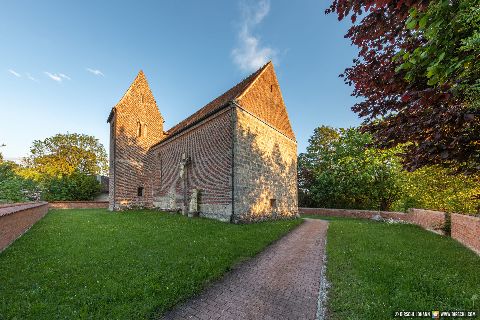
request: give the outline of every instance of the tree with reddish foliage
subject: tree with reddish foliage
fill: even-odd
[[[480,0],[334,0],[325,13],[337,13],[339,21],[350,16],[352,24],[346,35],[359,49],[359,53],[352,66],[346,69],[342,75],[346,83],[354,87],[352,95],[361,99],[351,109],[365,120],[361,129],[372,133],[378,147],[387,149],[402,144],[404,152],[402,156],[405,167],[412,170],[424,166],[437,164],[464,172],[478,174],[480,170]]]

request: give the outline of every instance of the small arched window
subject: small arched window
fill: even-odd
[[[142,126],[141,122],[137,122],[137,137],[141,137],[142,133]]]
[[[143,136],[146,137],[147,135],[147,126],[145,123],[143,126]]]

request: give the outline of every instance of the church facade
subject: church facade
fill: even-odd
[[[142,70],[122,98],[112,110],[108,118],[110,126],[110,173],[109,210],[119,210],[139,207],[182,212],[189,215],[197,215],[237,223],[297,216],[297,146],[272,62],[270,62],[169,130],[164,131],[164,121]]]

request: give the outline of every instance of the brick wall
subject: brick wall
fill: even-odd
[[[307,214],[327,216],[336,217],[359,218],[366,219],[370,219],[378,215],[385,219],[393,219],[407,221],[408,219],[407,215],[402,212],[376,211],[370,210],[341,209],[314,208],[313,208],[299,208],[300,214]]]
[[[255,80],[236,100],[237,104],[235,119],[234,185],[234,212],[235,220],[242,221],[251,221],[283,217],[292,217],[298,215],[297,192],[297,145],[275,72],[273,64],[269,63]]]
[[[49,208],[52,209],[105,209],[109,207],[109,201],[57,201],[53,202],[49,202]]]
[[[443,234],[443,228],[446,223],[446,215],[444,212],[420,209],[410,209],[408,213],[396,212],[375,211],[363,210],[339,209],[311,208],[299,208],[300,214],[307,214],[327,216],[338,217],[344,217],[368,219],[378,215],[385,219],[391,219],[400,220],[418,225],[427,230]],[[457,240],[464,245],[480,255],[480,217],[451,213],[451,237]]]
[[[116,123],[115,119],[116,117],[115,112],[116,111],[112,110],[112,117],[108,119],[110,124],[109,145],[109,192],[108,190],[109,196],[109,210],[115,210],[115,184],[116,180],[115,177],[117,173],[115,169],[115,165],[116,161],[115,160],[116,154],[115,150],[116,142],[115,144],[116,134]]]
[[[199,207],[202,216],[210,217],[229,222],[232,211],[231,177],[232,173],[232,108],[229,107],[179,134],[152,148],[149,159],[150,167],[149,174],[152,192],[153,203],[155,207],[166,210],[183,210],[184,198],[184,186],[186,181],[186,202],[189,207],[194,189],[200,190],[200,195],[198,199]],[[181,163],[183,155],[191,160],[182,170]],[[179,174],[183,170],[184,178]]]
[[[163,126],[164,122],[143,72],[140,72],[126,93],[112,111],[112,115],[109,119],[111,128],[110,151],[110,209],[118,209],[139,206],[151,206],[151,200],[144,196],[138,196],[138,188],[143,187],[144,194],[151,194],[151,190],[147,190],[147,181],[148,177],[144,169],[147,151],[164,137]]]
[[[451,236],[480,255],[480,217],[476,217],[451,213]]]
[[[297,146],[274,70],[270,62],[256,73],[211,102],[168,132],[163,133],[163,121],[144,76],[141,72],[108,117],[111,126],[110,167],[110,209],[120,209],[138,206],[195,213],[225,221],[230,221],[234,212],[234,221],[247,221],[298,215],[296,178]],[[138,135],[138,123],[148,125],[148,134]],[[137,196],[138,186],[143,188],[143,195]],[[232,179],[238,173],[238,180]]]
[[[10,206],[2,206],[0,209],[0,252],[4,249],[16,239],[26,232],[28,229],[44,216],[48,211],[48,203],[44,202],[40,203],[30,203],[18,204]]]
[[[446,220],[445,217],[445,213],[437,211],[420,209],[410,209],[408,213],[409,221],[422,227],[425,229],[439,233],[443,233],[442,229],[444,228]]]
[[[9,207],[10,208],[16,207],[19,206],[23,206],[31,204],[38,204],[38,202],[23,202],[21,203],[0,203],[0,209]]]
[[[297,147],[296,142],[248,112],[240,108],[235,108],[235,115],[236,119],[235,136],[234,169],[234,212],[235,220],[242,221],[252,221],[282,217],[292,217],[298,215],[297,197]]]
[[[309,208],[299,208],[301,214],[314,214],[326,216],[370,219],[377,215],[385,219],[390,219],[399,220],[418,225],[427,230],[439,233],[443,233],[441,229],[445,226],[445,213],[436,211],[419,209],[410,209],[408,213],[399,212],[381,211],[366,210],[344,209]]]
[[[273,64],[268,64],[253,84],[237,99],[239,103],[245,110],[268,123],[286,136],[295,141],[295,135],[294,135],[284,101],[282,96],[280,87],[274,71]]]

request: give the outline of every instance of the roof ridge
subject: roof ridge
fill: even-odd
[[[271,62],[269,61],[255,71],[221,94],[212,100],[192,114],[183,120],[171,127],[167,132],[168,135],[172,135],[184,130],[187,127],[203,118],[208,115],[218,110],[227,103],[236,99],[246,91],[254,81],[255,81]]]
[[[149,84],[144,73],[142,69],[140,69],[136,76],[124,93],[120,99],[118,101],[112,108],[107,120],[107,123],[110,122],[110,121],[113,116],[114,110],[115,110],[117,105],[123,100],[129,91],[133,86],[136,82],[139,77],[142,76],[144,77],[147,83],[147,84],[149,88]]]
[[[272,62],[271,60],[266,63],[259,69],[254,73],[258,73],[254,78],[248,85],[240,94],[235,97],[235,99],[241,99],[245,93],[249,90],[260,77],[270,64],[272,64]]]

